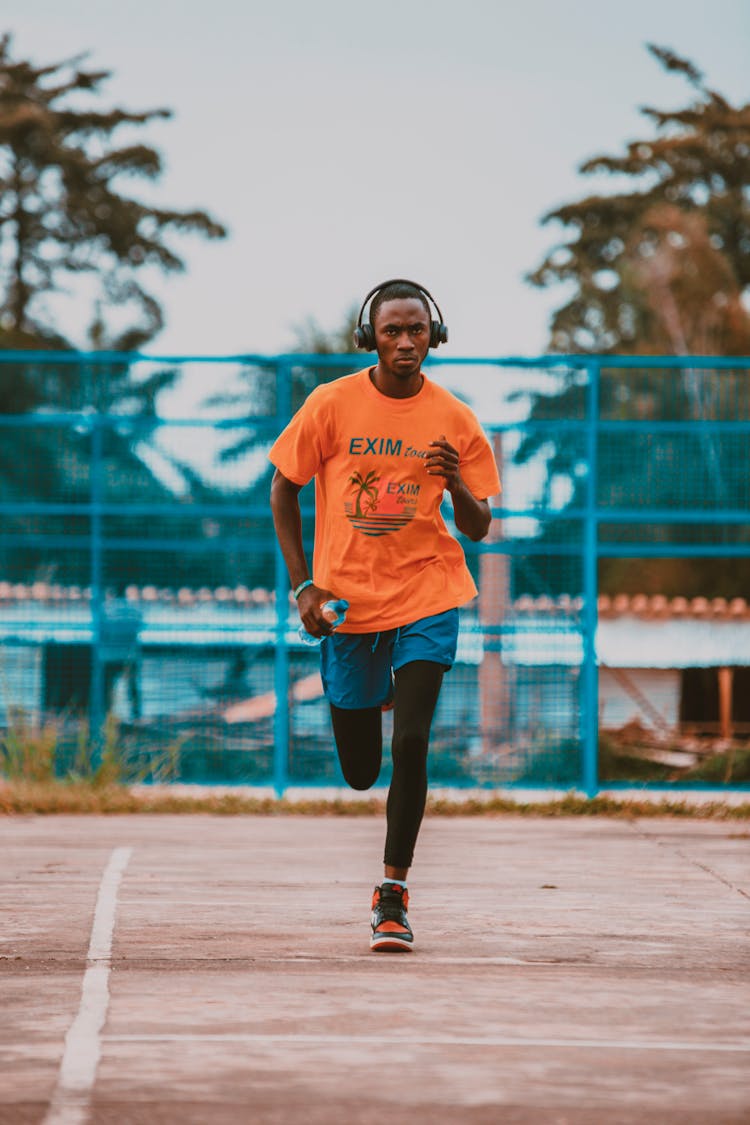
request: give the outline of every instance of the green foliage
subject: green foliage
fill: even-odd
[[[690,104],[678,110],[641,109],[654,131],[628,145],[622,156],[594,156],[580,166],[581,175],[612,175],[620,189],[610,194],[591,194],[551,211],[542,221],[562,223],[566,234],[528,279],[541,289],[563,283],[568,297],[551,318],[550,347],[553,352],[644,355],[643,368],[627,371],[602,368],[600,410],[603,419],[631,421],[733,420],[750,418],[750,376],[746,370],[698,371],[688,366],[674,373],[649,368],[647,355],[750,355],[750,316],[743,301],[750,285],[750,103],[738,107],[707,86],[698,68],[669,49],[651,45],[648,50],[663,67],[689,82]],[[601,506],[615,508],[748,507],[746,436],[715,438],[697,429],[694,440],[668,433],[611,435],[601,446],[598,473]],[[668,544],[685,540],[686,528],[653,525],[633,530],[614,526],[601,531],[612,542],[625,541],[629,535],[664,545],[664,558],[645,564],[640,560],[603,560],[600,567],[601,587],[607,593],[643,589],[646,581],[667,595],[742,596],[750,584],[750,560],[672,562]],[[518,464],[541,458],[547,468],[543,502],[567,488],[571,509],[586,506],[586,453],[580,440],[564,432],[554,436],[532,428],[515,454]],[[582,418],[586,382],[575,368],[561,365],[555,390],[531,393],[530,421]],[[711,535],[724,535],[722,542],[750,542],[747,528],[709,530],[701,527],[686,529],[693,542],[711,542]],[[551,549],[568,534],[564,521],[555,521],[541,533]],[[564,579],[549,574],[551,589],[565,591]]]
[[[58,288],[62,278],[91,274],[97,278],[101,293],[91,329],[92,342],[96,348],[135,350],[153,337],[163,324],[160,305],[139,281],[139,271],[152,266],[170,274],[184,269],[184,262],[167,239],[172,232],[222,238],[226,230],[203,210],[180,211],[148,205],[121,190],[122,180],[157,180],[162,170],[159,152],[140,140],[130,140],[135,130],[172,114],[164,108],[135,112],[119,108],[101,108],[96,100],[111,72],[85,67],[83,56],[41,65],[12,56],[10,35],[0,39],[0,249],[9,262],[0,322],[7,335],[0,343],[9,348],[30,337],[50,338],[55,332],[38,318],[42,297]],[[105,308],[134,309],[137,320],[113,333],[108,332],[104,319]],[[125,131],[126,139],[118,145],[113,138]]]
[[[9,707],[8,726],[0,734],[0,775],[12,780],[38,783],[51,781],[54,777],[58,733],[55,724],[49,723],[39,727],[33,726],[23,712]]]
[[[711,755],[687,773],[686,778],[692,781],[700,781],[707,784],[728,785],[750,784],[750,747],[733,747]]]
[[[146,780],[162,783],[174,781],[180,774],[180,756],[184,739],[179,736],[167,740],[160,746],[142,747],[136,733],[125,734],[115,716],[107,715],[100,743],[91,742],[87,723],[67,723],[64,715],[40,724],[33,723],[21,710],[10,708],[7,726],[0,734],[0,777],[10,782],[41,784],[65,783],[101,790],[114,786],[138,784]]]
[[[674,771],[663,764],[645,759],[625,746],[620,745],[604,735],[600,735],[599,742],[598,768],[601,783],[614,782],[663,782],[669,780]]]
[[[609,195],[590,195],[549,212],[542,221],[562,223],[571,236],[554,247],[528,279],[539,288],[567,282],[571,296],[552,318],[551,345],[553,351],[632,354],[666,353],[747,354],[750,349],[750,320],[740,297],[750,283],[750,104],[734,107],[720,94],[708,88],[696,67],[666,48],[651,46],[648,50],[667,69],[687,79],[695,97],[685,109],[665,111],[643,106],[642,111],[657,133],[631,142],[622,156],[593,156],[579,167],[583,175],[607,173],[626,183],[625,189]]]
[[[220,459],[223,463],[239,462],[262,449],[269,449],[276,432],[276,420],[278,387],[276,366],[248,365],[239,372],[239,389],[211,396],[205,404],[210,407],[221,406],[239,418],[242,424],[232,431],[237,437],[221,451]],[[311,318],[293,328],[294,345],[289,357],[296,355],[346,356],[353,351],[353,330],[356,325],[358,308],[353,305],[345,315],[341,327],[329,332]],[[291,382],[291,410],[295,413],[315,387],[349,372],[348,365],[319,366],[292,362],[290,366]],[[273,468],[268,462],[257,474],[244,497],[249,506],[267,507]],[[269,556],[256,555],[243,561],[244,567],[254,566],[253,574],[241,577],[247,584],[273,586],[273,557]],[[303,531],[307,540],[311,540],[313,532],[312,521],[305,517],[303,521]],[[312,485],[300,496],[304,508],[310,505]],[[258,534],[268,534],[268,524],[257,524]]]
[[[727,748],[703,754],[697,764],[678,767],[650,760],[638,753],[638,746],[624,744],[603,734],[599,740],[599,774],[602,785],[608,782],[642,782],[700,783],[708,785],[740,785],[750,783],[750,747],[746,744],[733,744]],[[680,750],[678,744],[661,749]]]
[[[108,500],[174,503],[173,495],[148,468],[139,451],[152,438],[157,396],[177,379],[176,369],[157,370],[142,378],[121,353],[143,347],[162,327],[162,309],[140,280],[150,269],[174,274],[185,267],[173,243],[188,235],[222,239],[225,228],[203,210],[182,211],[145,204],[126,188],[134,182],[158,180],[162,162],[157,150],[137,138],[142,128],[171,114],[163,108],[138,112],[102,105],[102,89],[110,73],[86,66],[84,56],[42,64],[13,57],[10,35],[0,39],[0,259],[6,264],[0,279],[0,350],[70,350],[68,335],[44,319],[45,297],[90,276],[96,294],[88,336],[93,349],[115,353],[107,361],[58,362],[17,361],[0,364],[0,412],[12,415],[51,409],[123,414],[139,422],[102,432],[100,479]],[[85,426],[4,428],[0,452],[0,489],[4,500],[89,502],[93,494],[92,431]],[[58,551],[53,563],[42,557],[30,537],[46,534],[87,535],[86,517],[72,517],[63,526],[53,517],[30,516],[22,510],[5,518],[4,531],[8,537],[0,552],[0,574],[10,581],[56,580],[85,586],[91,581],[88,551]],[[132,557],[113,564],[107,577],[119,590],[129,581],[158,582],[165,572],[177,573],[181,559],[144,555],[136,576]],[[200,538],[201,524],[193,519],[192,534]],[[125,517],[107,528],[114,535]]]
[[[269,422],[275,420],[277,408],[276,366],[248,365],[239,372],[240,386],[238,390],[212,395],[205,404],[210,407],[223,406],[247,421],[239,439],[224,449],[221,455],[222,462],[235,461],[253,452],[268,438]],[[358,307],[352,306],[346,314],[340,327],[331,331],[324,329],[313,317],[293,327],[295,342],[290,354],[331,356],[348,355],[354,350],[353,334],[357,321]],[[347,373],[346,366],[320,366],[292,363],[291,368],[291,413],[298,410],[315,386]]]

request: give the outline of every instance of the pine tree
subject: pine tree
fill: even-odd
[[[246,366],[239,374],[241,389],[212,396],[207,401],[206,406],[223,406],[247,412],[247,428],[236,441],[224,449],[221,455],[222,461],[235,461],[255,451],[263,440],[264,430],[257,420],[274,416],[276,412],[276,366]],[[293,327],[294,343],[290,354],[330,356],[349,355],[354,351],[353,335],[357,322],[358,307],[354,304],[346,313],[339,328],[329,331],[311,317]],[[345,367],[294,364],[291,371],[291,410],[296,412],[316,385],[336,378],[347,372]]]
[[[167,109],[133,112],[119,108],[101,108],[98,100],[110,72],[87,67],[82,56],[42,65],[13,57],[10,35],[0,39],[0,349],[70,350],[69,334],[44,316],[45,300],[65,283],[90,275],[99,291],[93,307],[88,339],[93,349],[123,352],[122,359],[104,363],[0,362],[0,414],[20,414],[51,407],[64,411],[85,409],[135,415],[139,424],[106,429],[101,440],[106,496],[123,501],[123,534],[133,534],[127,515],[127,500],[173,502],[169,488],[155,477],[139,454],[140,444],[148,440],[159,391],[176,381],[176,370],[159,370],[144,379],[135,377],[126,353],[144,346],[164,323],[159,303],[140,281],[140,274],[152,266],[172,274],[185,266],[169,239],[172,234],[224,238],[224,227],[202,210],[182,211],[146,205],[121,188],[123,180],[157,180],[162,168],[159,152],[143,142],[118,143],[116,138],[171,115]],[[91,436],[86,427],[40,426],[3,428],[0,446],[0,496],[18,503],[18,512],[5,516],[4,533],[26,537],[59,531],[59,517],[30,516],[24,512],[30,501],[88,502],[91,492]],[[87,550],[58,550],[52,560],[36,545],[13,545],[8,537],[0,554],[1,577],[19,581],[42,577],[86,584],[90,562]],[[147,554],[110,559],[107,578],[120,589],[127,581],[158,582],[181,561]],[[75,516],[64,522],[65,533],[86,535],[88,518]],[[127,325],[115,331],[107,320]]]
[[[750,355],[750,317],[744,302],[750,286],[750,103],[736,107],[707,85],[697,66],[667,48],[649,45],[650,52],[664,68],[687,80],[694,95],[689,105],[677,110],[641,109],[656,132],[629,144],[623,156],[594,156],[579,167],[583,175],[609,173],[626,186],[610,195],[591,195],[551,211],[542,221],[563,223],[568,238],[554,247],[528,279],[539,288],[565,282],[572,293],[551,319],[550,348],[553,352],[636,355]],[[713,504],[739,508],[748,502],[743,438],[727,437],[721,450],[711,438],[698,438],[689,451],[683,437],[626,435],[606,443],[599,460],[601,500],[612,505],[678,507],[701,496]],[[602,369],[600,411],[606,418],[730,419],[750,416],[750,382],[746,370],[731,371],[717,378],[687,368],[675,374],[652,370],[644,359],[644,368],[627,373]],[[667,560],[650,561],[647,574],[636,560],[603,560],[601,567],[602,586],[613,593],[649,588],[668,594],[739,594],[750,573],[742,560]],[[542,455],[547,463],[546,501],[559,481],[567,480],[573,508],[583,504],[584,479],[581,443],[560,434],[551,445],[548,432],[530,432],[515,455],[520,464]],[[530,420],[582,417],[585,387],[572,369],[552,393],[532,393]],[[666,525],[655,531],[669,556],[669,545],[682,531]],[[565,534],[563,523],[551,524],[543,534],[551,542]]]
[[[42,302],[66,280],[94,274],[100,291],[90,332],[94,346],[125,351],[136,350],[153,338],[163,325],[162,307],[144,287],[138,273],[152,266],[170,274],[184,269],[184,262],[168,239],[172,233],[221,238],[226,234],[222,225],[203,210],[182,211],[151,206],[123,191],[122,180],[157,180],[163,168],[160,154],[144,142],[116,144],[116,137],[172,115],[164,108],[135,112],[119,108],[101,108],[96,100],[111,72],[86,67],[84,55],[44,65],[13,58],[8,34],[0,42],[0,347],[60,347],[67,336],[43,318]],[[58,374],[47,386],[37,373],[37,384],[22,387],[5,379],[2,391],[5,408],[27,409],[33,400],[66,406],[91,404],[74,402],[77,386],[62,386]],[[106,312],[116,308],[118,321],[128,312],[132,323],[116,331],[106,329]],[[113,386],[107,406],[118,397],[118,388]],[[19,402],[8,404],[16,389]]]
[[[231,430],[232,438],[218,456],[223,464],[241,462],[260,450],[268,450],[275,436],[277,399],[277,370],[275,365],[248,365],[239,372],[240,389],[211,396],[205,404],[210,407],[222,406],[238,417],[238,425]],[[348,355],[354,351],[353,334],[359,308],[355,305],[347,311],[339,328],[328,331],[312,317],[292,327],[294,341],[289,355],[327,356]],[[350,369],[346,366],[316,366],[313,362],[295,363],[291,366],[291,408],[294,413],[317,385],[339,377]],[[259,551],[242,560],[242,580],[249,584],[272,586],[274,581],[273,555]],[[251,508],[261,508],[267,513],[273,466],[265,460],[241,499]],[[268,516],[248,518],[246,526],[260,541],[269,534]],[[303,509],[313,507],[313,487],[310,483],[301,495]],[[313,521],[306,513],[303,517],[303,531],[308,542],[312,539]],[[178,467],[184,474],[186,467],[181,463]]]
[[[542,289],[563,281],[575,287],[569,299],[553,315],[550,340],[552,351],[633,354],[656,354],[675,351],[674,331],[653,276],[644,267],[657,244],[693,260],[694,279],[681,270],[682,294],[674,293],[686,345],[694,353],[709,348],[722,354],[746,354],[750,346],[750,319],[740,301],[750,282],[750,103],[735,108],[720,94],[708,88],[696,66],[665,47],[649,46],[650,53],[667,69],[686,78],[697,96],[685,109],[672,111],[643,107],[642,114],[657,127],[655,135],[629,143],[623,156],[595,156],[579,166],[582,175],[606,173],[629,180],[627,189],[608,195],[593,195],[565,205],[543,216],[543,223],[561,222],[571,237],[554,247],[528,279]],[[691,306],[709,304],[712,323],[692,332]],[[707,259],[713,264],[711,282],[702,276],[702,265]]]

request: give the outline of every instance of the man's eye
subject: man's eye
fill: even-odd
[[[411,335],[421,335],[424,331],[424,325],[414,325],[411,329]]]

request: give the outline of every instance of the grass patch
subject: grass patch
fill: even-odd
[[[0,815],[112,815],[199,814],[225,816],[245,815],[266,816],[292,815],[363,816],[385,814],[385,797],[362,800],[312,798],[301,800],[280,799],[233,793],[187,795],[169,792],[168,788],[148,793],[117,784],[93,784],[81,780],[53,781],[14,780],[0,783]],[[560,799],[518,802],[504,796],[468,797],[464,800],[433,796],[428,799],[427,813],[433,816],[533,816],[549,818],[573,816],[599,816],[635,819],[660,816],[720,820],[750,820],[750,802],[734,805],[719,801],[693,803],[688,800],[660,799],[618,799],[607,794],[590,799],[571,792]]]
[[[0,815],[126,814],[291,815],[361,816],[385,814],[385,792],[380,790],[369,799],[326,798],[278,799],[271,793],[260,796],[242,790],[217,792],[207,788],[186,793],[182,786],[169,787],[181,777],[180,757],[185,748],[184,735],[166,737],[144,757],[136,737],[129,737],[113,716],[107,719],[100,744],[93,748],[84,725],[67,725],[64,718],[39,727],[19,711],[11,713],[8,728],[0,732]],[[737,805],[721,801],[693,801],[681,795],[624,800],[606,794],[590,799],[574,791],[558,798],[521,801],[485,789],[481,795],[443,797],[433,792],[428,799],[428,813],[435,816],[599,816],[633,818],[664,816],[709,819],[750,819],[750,801]],[[627,749],[601,741],[600,766],[603,787],[608,780],[641,781],[677,780],[673,771],[630,756]],[[705,761],[689,772],[681,771],[678,778],[705,784],[750,781],[750,749],[736,746]],[[557,747],[549,762],[573,762],[572,748]],[[544,780],[559,790],[567,783],[543,771],[535,780]],[[139,784],[147,779],[153,786]]]
[[[642,782],[667,782],[676,771],[664,765],[638,756],[637,747],[620,746],[605,736],[600,736],[598,764],[600,777],[604,784],[609,781],[641,783]]]
[[[750,748],[746,747],[733,747],[715,754],[689,771],[685,776],[691,780],[697,780],[710,784],[745,784],[750,783]]]
[[[680,766],[670,765],[649,759],[647,755],[649,750],[659,749],[678,752],[685,749],[684,743],[656,747],[644,738],[639,741],[630,742],[604,734],[599,740],[599,776],[603,785],[610,781],[639,783],[643,782],[698,783],[717,786],[728,785],[742,785],[750,783],[750,747],[745,743],[734,743],[727,747],[703,754],[696,764]]]
[[[0,775],[11,782],[46,784],[75,783],[106,789],[119,785],[136,784],[148,778],[158,783],[177,780],[182,736],[175,737],[154,749],[145,758],[140,751],[137,737],[124,735],[120,724],[114,715],[107,716],[100,739],[93,743],[86,722],[70,721],[63,715],[39,725],[20,709],[9,708],[8,726],[0,732]]]
[[[345,815],[350,816],[380,814],[385,810],[385,799],[373,798],[368,801],[351,801],[331,799],[315,799],[301,802],[235,793],[188,795],[160,790],[152,793],[136,792],[124,785],[94,785],[80,780],[49,782],[11,781],[0,784],[0,815],[5,814],[100,814],[182,814],[197,813],[211,815],[277,815],[293,813],[300,815]]]
[[[600,816],[630,819],[663,816],[702,819],[750,819],[750,800],[734,806],[720,800],[694,803],[688,800],[660,799],[620,799],[607,795],[588,798],[573,792],[554,800],[521,803],[505,797],[491,797],[485,800],[470,798],[465,801],[445,801],[439,798],[428,799],[428,812],[437,815],[451,816],[464,815],[500,815],[505,814],[526,815],[550,818],[569,816]]]

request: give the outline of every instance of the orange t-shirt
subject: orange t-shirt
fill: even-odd
[[[430,443],[443,435],[459,451],[461,476],[475,498],[485,499],[501,491],[492,448],[471,409],[426,377],[418,394],[404,400],[385,396],[375,388],[367,369],[316,387],[270,449],[269,458],[285,477],[301,486],[316,478],[316,509],[313,572],[315,584],[350,602],[346,621],[338,630],[343,633],[363,633],[394,628],[465,604],[478,593],[459,543],[449,532],[439,511],[445,486],[442,477],[428,475],[424,462]]]

